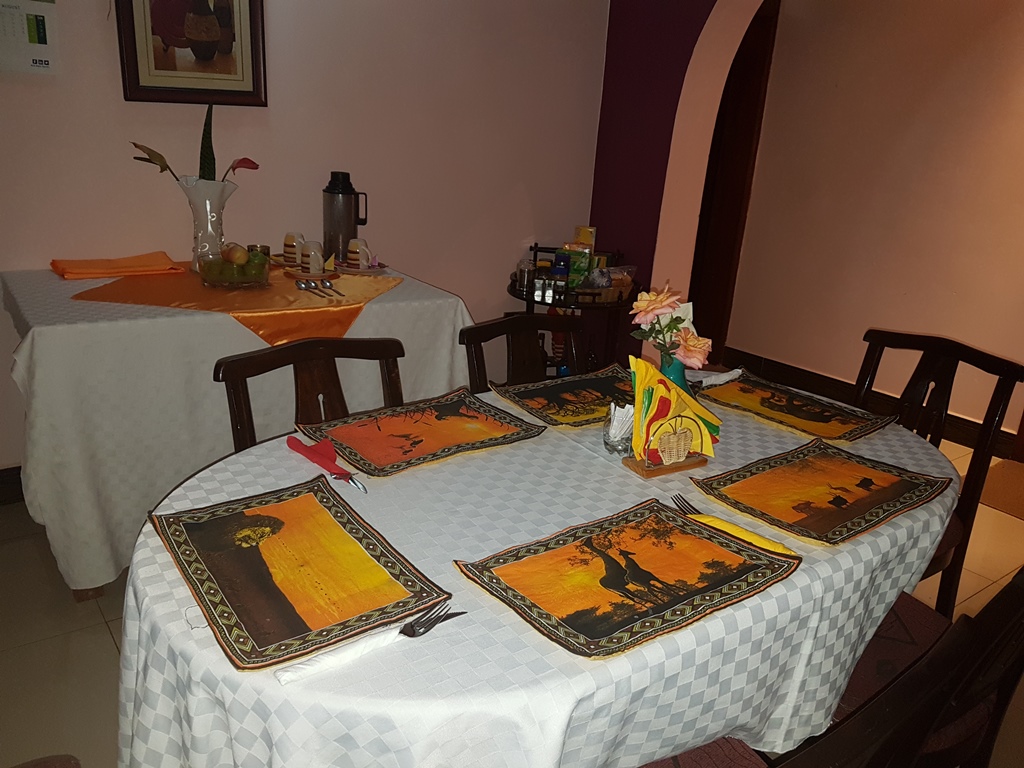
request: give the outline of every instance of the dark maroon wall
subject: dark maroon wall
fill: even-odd
[[[627,263],[637,265],[636,280],[646,288],[650,283],[668,159],[679,94],[694,47],[716,0],[610,0],[604,80],[595,165],[590,224],[597,227],[597,248],[625,253]],[[620,355],[628,338],[628,327],[624,327]],[[640,346],[637,342],[629,344],[634,355]]]

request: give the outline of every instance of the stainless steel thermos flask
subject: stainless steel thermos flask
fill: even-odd
[[[348,172],[332,171],[330,181],[323,191],[323,212],[324,232],[323,245],[325,261],[333,256],[337,265],[345,263],[349,240],[358,237],[358,226],[367,224],[367,194],[355,191]],[[362,203],[360,212],[360,197]]]

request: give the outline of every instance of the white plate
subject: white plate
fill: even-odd
[[[384,273],[387,269],[387,264],[379,263],[377,267],[361,268],[356,268],[344,266],[340,266],[336,267],[337,271],[344,274],[367,275],[375,275]]]

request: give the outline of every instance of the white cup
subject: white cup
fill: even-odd
[[[360,238],[354,238],[349,241],[346,263],[349,267],[357,267],[360,269],[369,269],[373,261],[373,255],[364,239]]]
[[[324,264],[322,244],[318,241],[306,241],[302,244],[301,251],[302,271],[313,274],[322,274],[324,271]]]
[[[283,258],[286,263],[300,265],[300,259],[303,244],[305,240],[304,235],[300,232],[289,232],[284,236],[283,251]]]

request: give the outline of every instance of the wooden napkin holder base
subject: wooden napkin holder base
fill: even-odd
[[[708,463],[707,457],[699,454],[693,454],[683,461],[667,465],[647,466],[644,462],[636,460],[633,456],[628,456],[622,459],[622,464],[633,472],[646,479],[657,477],[677,472],[690,470],[704,466]]]

